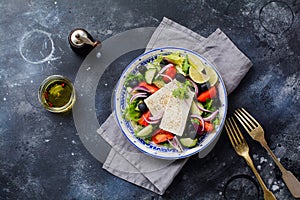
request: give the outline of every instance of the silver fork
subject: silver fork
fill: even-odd
[[[264,194],[264,199],[267,200],[277,200],[272,192],[268,190],[262,179],[254,166],[253,162],[249,154],[249,147],[245,140],[236,123],[233,118],[229,118],[225,123],[225,128],[233,147],[237,153],[239,155],[244,158],[249,166],[252,170],[260,184],[263,190]]]
[[[285,169],[276,157],[269,147],[265,139],[264,135],[264,131],[260,124],[244,109],[242,108],[236,110],[235,113],[236,118],[237,118],[242,125],[252,138],[260,143],[267,151],[271,156],[273,160],[279,168],[282,174],[282,177],[284,181],[291,193],[295,198],[300,198],[300,183],[294,175],[289,171]]]

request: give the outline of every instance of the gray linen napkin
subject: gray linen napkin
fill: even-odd
[[[132,183],[150,190],[159,194],[163,194],[174,178],[185,164],[188,159],[181,159],[173,161],[154,158],[141,152],[128,141],[119,128],[116,122],[114,112],[108,118],[97,131],[112,147],[112,148],[103,166],[104,169],[117,176]],[[217,67],[225,83],[228,93],[232,92],[237,86],[248,71],[252,65],[251,61],[240,51],[219,28],[207,38],[203,37],[181,25],[165,17],[153,34],[147,46],[147,50],[160,47],[170,46],[187,48],[199,53],[205,57]]]

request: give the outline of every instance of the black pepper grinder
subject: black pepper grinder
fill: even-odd
[[[71,31],[68,38],[69,43],[73,51],[82,56],[84,56],[88,55],[93,48],[99,45],[101,45],[101,42],[99,41],[94,40],[92,36],[85,30],[81,28],[78,28]]]

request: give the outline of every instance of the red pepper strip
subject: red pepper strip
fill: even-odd
[[[166,70],[165,75],[169,76],[171,79],[174,79],[176,75],[177,71],[175,67],[173,66],[170,67]],[[164,82],[168,83],[169,82],[171,81],[166,77],[163,77]]]
[[[152,137],[152,141],[156,144],[157,144],[170,140],[174,138],[174,135],[171,133],[167,131],[160,129],[158,130],[154,133]]]
[[[140,82],[138,86],[141,86],[147,88],[151,94],[152,94],[159,90],[159,88],[153,84],[148,84],[144,81]]]
[[[142,115],[138,122],[140,125],[144,126],[148,126],[149,124],[149,123],[145,121],[144,116],[147,120],[151,120],[149,119],[151,115],[150,111],[148,111]]]
[[[198,96],[197,100],[201,102],[206,102],[207,98],[208,99],[214,98],[217,94],[217,91],[215,86],[212,87],[208,90],[202,93]]]
[[[204,124],[204,131],[207,133],[209,133],[213,131],[214,129],[214,125],[212,123],[208,122],[205,121]],[[202,127],[202,123],[199,119],[200,126]]]

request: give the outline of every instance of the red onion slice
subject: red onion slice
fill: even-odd
[[[150,124],[156,124],[161,120],[157,120],[149,121],[144,115],[142,116],[145,121]]]
[[[190,117],[196,118],[200,120],[202,124],[202,130],[200,131],[204,131],[204,120],[201,116],[197,115],[192,114],[194,115],[190,115]]]
[[[160,76],[161,76],[168,78],[171,82],[173,80],[170,76],[163,74],[157,74]]]
[[[202,130],[202,127],[200,131],[199,125],[200,126],[198,123],[192,122],[192,123],[197,134],[201,136],[202,135],[205,133],[205,130]]]
[[[186,79],[191,83],[192,83],[192,84],[195,89],[195,98],[199,97],[198,96],[198,87],[196,83],[190,79]]]
[[[159,74],[161,74],[167,70],[169,68],[175,65],[172,64],[168,64],[165,66],[159,71],[158,75],[157,74],[155,78],[156,78],[160,75]]]
[[[179,152],[183,152],[183,148],[181,144],[178,140],[176,136],[173,136],[175,137],[171,140],[168,140],[169,144],[175,149]]]
[[[212,111],[202,108],[204,107],[199,106],[199,105],[196,101],[196,105],[198,109],[205,112],[212,113]]]
[[[179,151],[178,147],[173,144],[173,141],[172,141],[168,139],[168,143],[175,149],[178,151]]]
[[[134,86],[136,87],[132,88],[133,89],[129,92],[132,93],[135,91],[139,90],[140,91],[149,92],[149,91],[146,87],[140,86]]]
[[[176,136],[174,136],[173,140],[175,140],[176,144],[180,150],[181,153],[183,150],[183,148],[181,144]]]
[[[215,118],[217,115],[219,111],[219,109],[214,112],[209,116],[205,118],[202,119],[205,121],[212,121],[214,118],[215,120]]]
[[[175,149],[179,152],[182,152],[180,148],[175,144],[174,143],[173,139],[172,141],[170,140],[168,140],[169,144]]]
[[[134,94],[130,99],[130,103],[133,103],[131,102],[138,98],[142,98],[140,97],[144,98],[142,97],[147,97],[147,93],[136,93],[138,94]]]
[[[159,120],[163,117],[164,111],[161,111],[160,113],[155,116],[150,117],[149,119],[152,120]]]

